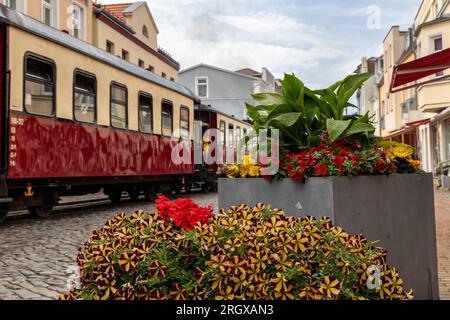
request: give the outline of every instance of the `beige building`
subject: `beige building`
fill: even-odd
[[[361,95],[361,102],[365,104],[365,110],[372,108],[371,113],[379,118],[380,133],[385,139],[407,143],[416,147],[417,155],[422,161],[424,170],[435,173],[442,173],[442,168],[449,170],[450,166],[450,70],[435,74],[413,83],[406,84],[402,87],[391,90],[393,75],[396,66],[427,56],[450,47],[450,0],[423,0],[415,18],[414,26],[407,31],[403,31],[397,26],[392,27],[383,41],[383,54],[377,61],[371,60],[375,64],[373,73],[378,92],[378,96],[374,93],[371,100]],[[369,105],[372,100],[377,106]],[[450,174],[444,170],[444,174]]]
[[[444,79],[423,85],[417,87],[418,109],[426,113],[430,121],[418,127],[419,140],[421,147],[421,158],[423,162],[425,170],[437,173],[438,169],[450,165],[450,81],[444,78],[450,74],[450,70],[433,75],[421,80],[424,81],[437,80],[439,77]],[[416,53],[418,58],[423,57],[444,49],[450,48],[450,1],[446,0],[424,0],[419,9],[415,21],[416,31],[415,33],[417,45]]]
[[[1,3],[30,16],[46,24],[70,34],[112,54],[119,56],[124,59],[169,80],[178,81],[179,63],[175,60],[164,50],[158,47],[158,35],[159,31],[146,1],[138,1],[131,3],[108,5],[102,5],[100,1],[94,2],[90,0],[0,0]]]

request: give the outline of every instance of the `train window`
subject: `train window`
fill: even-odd
[[[228,145],[231,149],[232,148],[234,147],[234,127],[231,123],[228,128]]]
[[[183,106],[180,109],[180,128],[182,131],[181,133],[183,138],[185,138],[189,139],[190,135],[190,115],[189,110],[187,107]]]
[[[73,103],[74,113],[74,118],[78,121],[94,123],[96,120],[96,80],[95,76],[89,74],[82,71],[77,70],[75,72],[73,93],[74,97]]]
[[[226,141],[226,133],[225,135],[226,129],[226,125],[224,121],[220,121],[219,130],[219,144],[221,145],[225,145]]]
[[[153,100],[151,95],[140,93],[139,96],[139,128],[141,132],[148,133],[152,133],[153,131]]]
[[[172,102],[164,100],[163,99],[161,111],[162,110],[161,120],[162,118],[162,135],[165,136],[171,136],[173,131],[173,106]]]
[[[127,90],[124,86],[117,84],[112,83],[111,86],[111,106],[110,104],[111,110],[111,125],[112,127],[124,129],[127,128]]]
[[[24,99],[25,108],[27,112],[41,115],[52,116],[55,110],[55,65],[51,62],[28,54],[25,59],[25,76]]]

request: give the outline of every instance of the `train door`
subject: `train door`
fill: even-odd
[[[6,26],[2,23],[0,23],[0,70],[1,74],[0,79],[0,134],[1,147],[0,174],[3,177],[6,173],[6,166],[5,147],[5,136],[4,132],[5,126],[5,120],[7,101],[6,102],[7,92],[7,78],[5,58],[6,54]]]
[[[7,29],[6,24],[0,23],[0,224],[7,214],[11,200],[8,196],[8,191],[6,179],[7,169],[7,161],[8,157],[7,152],[7,146],[8,128],[7,121],[8,107],[9,75],[7,72],[7,65],[6,61],[7,53]]]

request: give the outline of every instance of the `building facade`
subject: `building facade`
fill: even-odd
[[[372,75],[361,87],[357,92],[357,105],[359,109],[360,114],[367,114],[371,117],[375,127],[375,135],[379,136],[381,135],[379,115],[379,93],[377,85],[377,81],[376,72],[378,63],[380,63],[379,59],[374,57],[369,58],[363,57],[361,64],[357,67],[356,73],[363,73],[368,72],[372,74]]]
[[[178,81],[179,63],[164,50],[159,47],[157,38],[159,31],[146,1],[138,1],[130,3],[107,5],[102,5],[99,1],[85,0],[0,0],[0,3],[10,7],[46,24],[87,42],[109,53],[113,54],[169,80]]]
[[[417,87],[417,95],[418,109],[427,114],[429,121],[419,126],[418,131],[420,145],[423,146],[421,158],[424,164],[424,169],[434,173],[442,173],[442,168],[448,168],[450,165],[450,80],[445,78],[450,75],[450,70],[445,71],[431,76],[422,80],[424,81],[442,78],[442,80],[422,85]],[[429,55],[444,49],[450,48],[450,1],[446,0],[424,0],[419,9],[415,19],[415,34],[417,45],[416,53],[418,58]]]
[[[410,144],[416,148],[416,156],[421,159],[424,171],[441,174],[443,168],[450,168],[450,87],[449,70],[430,76],[415,83],[408,84],[395,90],[391,90],[393,75],[395,66],[421,58],[450,47],[450,0],[423,0],[411,28],[402,32],[397,25],[391,28],[383,41],[383,54],[377,59],[364,59],[357,72],[373,71],[374,76],[361,89],[358,94],[358,101],[362,112],[369,111],[378,121],[380,135],[387,140],[391,140]],[[378,96],[370,90],[374,80],[377,87]],[[370,101],[374,101],[374,105],[370,106]]]
[[[255,103],[251,96],[253,94],[267,92],[275,92],[276,88],[276,80],[269,70],[264,67],[260,73],[251,69],[244,69],[236,71],[232,71],[204,64],[200,64],[180,71],[179,82],[198,95],[204,105],[210,105],[221,112],[233,116],[239,120],[248,120],[246,109],[246,103],[251,104]]]

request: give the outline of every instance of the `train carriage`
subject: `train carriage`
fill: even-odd
[[[193,140],[194,106],[199,100],[189,89],[151,73],[91,45],[0,4],[0,55],[1,83],[0,111],[1,149],[0,216],[5,217],[8,208],[25,207],[37,216],[47,216],[61,195],[72,195],[96,192],[103,188],[112,200],[118,200],[124,190],[135,198],[142,190],[150,196],[160,191],[177,189],[184,178],[192,175],[195,169],[193,164],[175,164],[171,159],[171,149],[179,140],[179,136],[171,134],[183,128]]]

